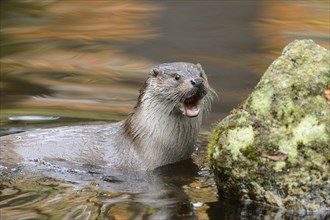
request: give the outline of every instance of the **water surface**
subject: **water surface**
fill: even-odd
[[[105,123],[124,119],[134,105],[140,88],[150,68],[158,63],[181,61],[201,63],[209,78],[210,83],[219,95],[208,118],[204,121],[198,152],[193,156],[194,161],[176,165],[151,174],[130,174],[106,170],[96,170],[86,173],[76,170],[40,170],[38,175],[30,174],[17,170],[14,179],[2,181],[0,188],[0,213],[2,219],[152,219],[181,218],[194,219],[268,219],[294,218],[297,214],[252,203],[240,204],[219,200],[214,183],[207,164],[206,144],[213,123],[222,118],[248,96],[266,69],[288,43],[296,39],[311,38],[317,43],[329,49],[329,6],[327,1],[117,1],[61,1],[57,0],[35,1],[18,1],[1,1],[1,86],[1,111],[0,122],[2,135],[44,127]],[[325,214],[301,214],[299,218],[325,218]]]

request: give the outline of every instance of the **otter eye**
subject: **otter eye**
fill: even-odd
[[[174,78],[176,79],[174,80],[178,80],[182,77],[178,74],[176,74]]]
[[[201,72],[200,72],[200,77],[204,78],[203,77],[203,73]]]

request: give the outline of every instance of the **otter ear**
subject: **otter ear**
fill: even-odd
[[[196,65],[199,70],[204,72],[204,69],[203,71],[202,67],[200,63],[197,63]]]
[[[151,76],[156,77],[159,75],[160,71],[158,68],[153,68],[152,70],[151,68],[150,74]]]
[[[206,75],[200,63],[197,63],[196,65],[200,72],[201,72],[201,76],[205,76],[206,78]]]

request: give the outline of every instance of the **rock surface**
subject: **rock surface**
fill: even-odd
[[[232,111],[230,115],[221,121],[214,130],[213,138],[209,146],[209,160],[216,179],[219,195],[226,198],[243,200],[248,199],[293,210],[311,210],[330,209],[330,182],[329,178],[330,170],[330,107],[324,95],[324,90],[330,82],[330,51],[317,45],[311,40],[297,40],[287,45],[280,57],[272,63],[252,93],[240,107]]]

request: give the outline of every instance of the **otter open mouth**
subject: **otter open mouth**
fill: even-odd
[[[184,110],[184,114],[189,117],[195,117],[199,115],[200,110],[198,106],[198,104],[199,100],[197,96],[193,96],[186,98],[184,102],[183,101]]]

